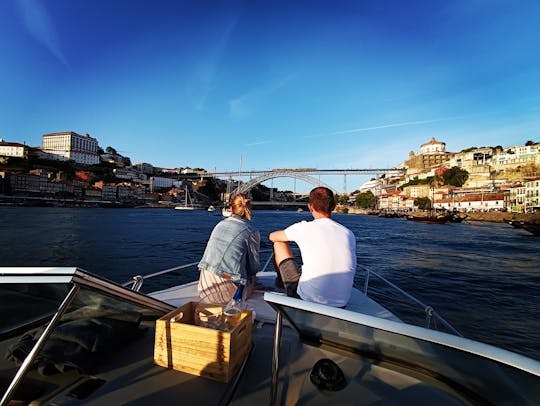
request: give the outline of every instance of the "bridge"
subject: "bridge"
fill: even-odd
[[[396,176],[403,175],[406,171],[406,169],[391,168],[387,169],[382,168],[356,169],[327,169],[305,168],[278,168],[276,169],[266,170],[244,171],[206,172],[198,175],[202,178],[207,177],[227,177],[231,184],[233,178],[239,179],[246,178],[250,179],[246,182],[242,183],[238,182],[238,186],[234,190],[230,190],[225,197],[223,201],[228,201],[230,197],[238,193],[245,193],[257,185],[269,180],[280,178],[290,178],[303,181],[310,184],[315,187],[320,186],[325,186],[332,190],[335,194],[339,192],[321,180],[321,176],[326,175],[334,175],[343,176],[343,192],[346,193],[347,189],[347,175],[374,175],[378,177],[383,175],[388,176]],[[271,201],[273,190],[271,187]]]

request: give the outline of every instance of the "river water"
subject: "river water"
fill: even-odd
[[[379,273],[437,311],[466,337],[502,347],[540,360],[540,239],[505,224],[488,223],[426,224],[404,220],[355,215],[335,215],[334,219],[352,230],[357,238],[358,263]],[[0,207],[0,266],[76,266],[119,283],[128,282],[134,275],[151,273],[199,260],[204,250],[207,239],[213,227],[222,218],[205,211],[177,211],[170,209],[96,209],[17,207]],[[261,232],[261,249],[270,249],[267,234],[303,219],[310,220],[310,214],[282,211],[254,211],[253,223]],[[370,294],[405,320],[422,325],[424,318],[423,309],[403,301],[389,289],[374,281],[370,285]],[[194,268],[167,277],[178,283],[188,282],[198,277]],[[355,286],[362,289],[366,272],[357,272]],[[159,289],[158,282],[145,282],[145,289]]]

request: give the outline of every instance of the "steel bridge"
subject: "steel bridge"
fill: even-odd
[[[226,177],[232,182],[232,178],[250,178],[247,182],[240,184],[233,190],[229,193],[225,200],[237,193],[245,193],[255,186],[269,180],[277,178],[291,178],[300,180],[315,186],[325,186],[334,191],[334,193],[338,193],[335,189],[322,181],[320,177],[323,175],[338,175],[343,176],[344,182],[344,192],[347,191],[346,179],[348,175],[374,175],[378,177],[383,175],[388,176],[397,176],[405,173],[407,169],[400,169],[396,168],[384,169],[380,168],[374,169],[327,169],[305,168],[281,168],[277,169],[266,170],[244,171],[206,172],[200,177]]]

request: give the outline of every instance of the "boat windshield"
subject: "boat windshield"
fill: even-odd
[[[414,376],[421,382],[427,382],[467,402],[484,403],[532,404],[540,398],[540,362],[502,349],[453,335],[363,314],[321,305],[272,293],[267,291],[264,297],[297,331],[302,341],[355,359],[362,360],[364,371],[380,368]],[[360,375],[366,380],[367,372]]]
[[[90,378],[103,365],[102,361],[120,348],[138,339],[145,331],[145,324],[152,322],[173,308],[169,305],[125,288],[76,268],[0,268],[0,296],[2,300],[0,311],[0,392],[4,395],[1,404],[9,404],[9,400],[27,404],[35,400],[49,398],[53,392]]]

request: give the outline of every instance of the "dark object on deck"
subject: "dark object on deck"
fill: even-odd
[[[324,358],[316,362],[310,374],[310,380],[318,389],[336,392],[341,390],[347,386],[347,382],[343,373],[339,366],[332,360]]]

